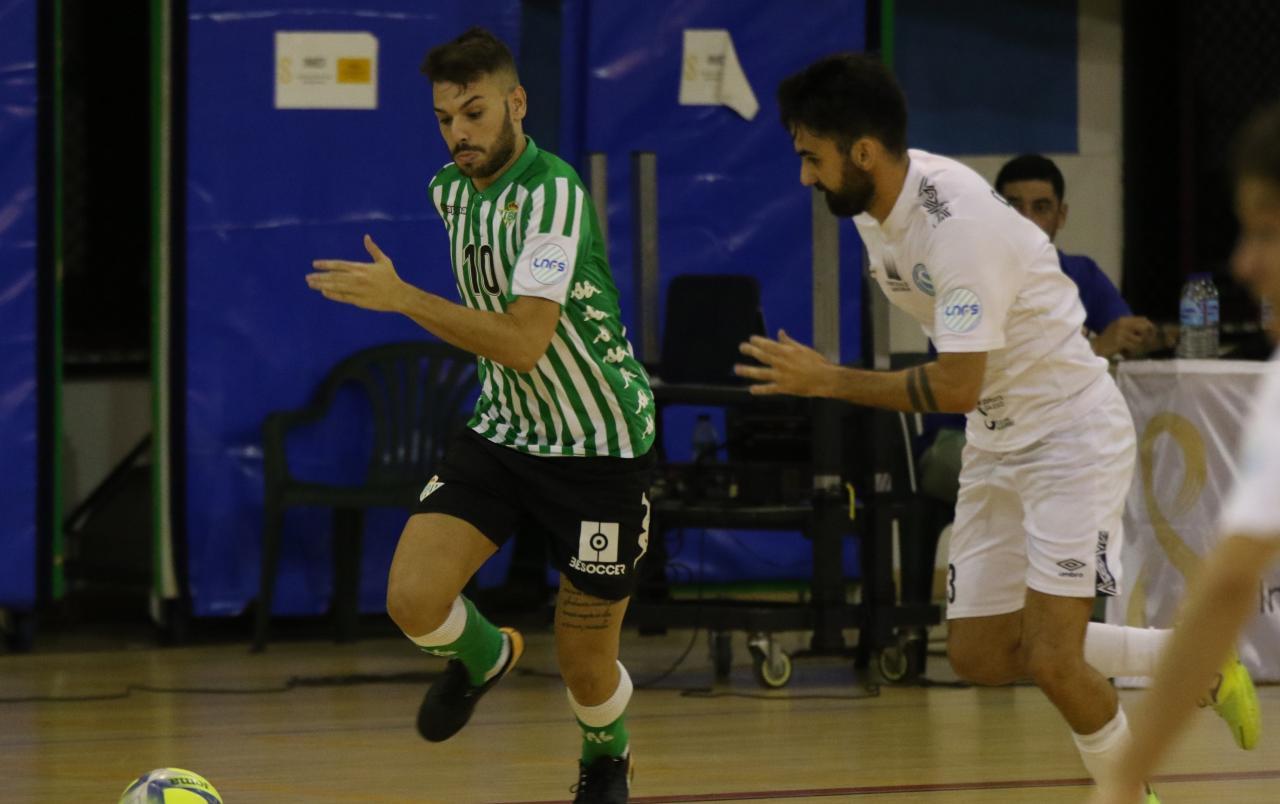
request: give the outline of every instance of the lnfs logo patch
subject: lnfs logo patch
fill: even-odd
[[[554,243],[547,243],[537,248],[531,256],[530,267],[531,274],[535,280],[544,285],[549,285],[557,283],[567,275],[567,264],[568,258],[564,250],[558,245]]]
[[[956,333],[967,333],[976,328],[982,319],[982,304],[977,294],[966,288],[956,288],[947,293],[943,300],[943,324],[946,329]]]

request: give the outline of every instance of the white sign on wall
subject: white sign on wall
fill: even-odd
[[[368,32],[326,32],[278,31],[275,35],[275,109],[360,109],[371,110],[377,108],[377,70],[378,40]]]
[[[759,103],[738,59],[729,31],[722,29],[686,29],[684,33],[684,48],[679,98],[680,105],[723,105],[732,109],[748,120],[752,120],[759,110]]]

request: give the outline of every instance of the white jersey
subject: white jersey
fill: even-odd
[[[967,441],[980,449],[997,452],[1020,449],[1080,417],[1104,400],[1112,384],[1105,359],[1095,356],[1082,332],[1085,313],[1074,282],[1061,271],[1057,254],[1045,233],[1010,207],[976,172],[956,161],[915,149],[908,151],[909,167],[904,187],[883,226],[867,213],[853,218],[869,254],[869,271],[891,301],[919,322],[940,353],[988,352],[979,406],[967,416]]]
[[[1220,530],[1226,535],[1280,536],[1280,349],[1272,357],[1258,396],[1242,433],[1242,452],[1239,472],[1223,510]]]

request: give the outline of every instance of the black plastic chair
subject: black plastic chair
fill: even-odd
[[[684,383],[740,385],[746,382],[733,373],[733,365],[742,360],[738,347],[741,342],[752,335],[765,333],[758,280],[750,275],[721,274],[717,275],[682,275],[673,278],[668,286],[665,307],[665,321],[662,336],[661,363],[656,372],[664,383]]]
[[[333,611],[338,641],[353,639],[358,615],[358,595],[363,517],[366,508],[412,506],[454,433],[466,423],[477,385],[475,357],[440,341],[394,343],[367,348],[344,359],[324,377],[306,408],[271,413],[264,422],[265,489],[260,591],[257,603],[253,651],[264,650],[267,639],[285,509],[296,506],[330,507],[333,511],[334,561]],[[359,486],[302,481],[290,473],[285,444],[290,432],[326,419],[340,390],[355,386],[367,401],[373,417],[373,440],[365,479]]]

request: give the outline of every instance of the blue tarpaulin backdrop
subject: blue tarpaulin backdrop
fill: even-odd
[[[1077,0],[989,0],[979,3],[958,3],[951,0],[896,0],[894,7],[896,37],[895,70],[908,98],[910,110],[910,146],[945,154],[1075,153],[1078,139]]]
[[[191,591],[197,616],[242,612],[257,592],[261,518],[261,422],[269,411],[301,405],[326,369],[357,347],[422,335],[409,321],[334,304],[307,290],[302,279],[314,257],[365,259],[359,237],[369,231],[410,282],[453,299],[445,237],[425,194],[428,179],[448,159],[431,112],[429,87],[417,71],[425,50],[471,24],[484,24],[514,47],[519,41],[519,0],[476,0],[431,4],[428,10],[406,11],[402,2],[366,2],[357,12],[338,2],[281,2],[267,12],[238,13],[242,3],[191,0],[189,30],[186,259],[186,524]],[[773,93],[779,79],[824,53],[863,46],[864,9],[862,0],[814,1],[803,15],[769,0],[668,2],[640,4],[566,2],[562,155],[579,165],[586,149],[609,152],[611,253],[627,319],[633,320],[627,169],[630,150],[655,150],[659,156],[663,281],[679,273],[743,272],[761,277],[767,323],[811,338],[810,195],[798,182],[799,164],[778,118]],[[275,31],[369,31],[379,40],[379,95],[377,111],[280,111],[273,109],[273,39]],[[727,28],[763,108],[753,122],[719,107],[681,107],[676,104],[683,30],[692,27]],[[288,517],[276,597],[277,613],[316,613],[325,610],[330,597],[329,520],[323,511],[300,511]],[[754,574],[807,577],[807,545],[796,536],[792,551],[726,542],[722,578]],[[368,523],[360,605],[368,611],[383,608],[385,573],[404,512],[390,512]],[[320,433],[321,448],[294,451],[291,462],[309,477],[358,477],[363,469],[343,433]],[[845,354],[852,358],[857,346],[857,248],[847,223],[844,232]],[[364,417],[352,407],[346,429]]]
[[[429,85],[418,69],[426,50],[479,19],[513,45],[518,41],[519,0],[459,0],[416,5],[393,0],[365,2],[277,2],[264,12],[245,2],[191,0],[189,18],[186,262],[186,521],[189,578],[195,615],[223,615],[241,612],[257,593],[262,491],[261,424],[268,411],[301,406],[326,370],[347,354],[371,344],[426,336],[412,321],[328,302],[307,288],[303,279],[315,257],[367,259],[360,238],[370,232],[408,281],[451,298],[455,295],[443,229],[425,193],[429,180],[448,159],[431,110]],[[275,31],[368,31],[379,40],[378,108],[374,111],[273,109]],[[326,609],[331,591],[328,515],[320,511],[296,511],[287,518],[276,598],[278,612],[315,613]],[[360,603],[367,610],[383,609],[386,570],[404,515],[402,511],[369,518]],[[309,478],[358,477],[365,467],[354,460],[336,462],[320,449],[292,453],[293,466]],[[351,444],[338,437],[321,445]],[[363,418],[353,410],[348,423]]]
[[[661,299],[671,278],[683,274],[747,273],[759,279],[766,325],[772,333],[781,328],[804,342],[812,342],[812,280],[811,191],[799,185],[799,160],[778,115],[775,91],[780,80],[829,52],[860,50],[865,46],[865,4],[863,0],[811,0],[799,15],[792,5],[771,0],[686,0],[637,4],[582,2],[567,4],[566,21],[581,28],[566,35],[566,46],[581,48],[584,70],[571,87],[582,95],[581,103],[561,105],[582,110],[577,129],[564,139],[582,141],[583,150],[608,155],[610,256],[624,303],[624,318],[634,315],[631,208],[631,151],[651,151],[657,153]],[[712,531],[672,543],[687,545],[681,563],[701,565],[700,577],[714,580],[807,578],[811,575],[809,543],[797,535]],[[725,106],[678,106],[685,29],[726,29],[761,107],[750,122]],[[859,360],[860,248],[852,223],[841,222],[841,356],[846,362]],[[695,408],[673,408],[664,420],[661,435],[672,459],[688,459]],[[856,573],[853,551],[847,551],[849,573]]]
[[[4,353],[0,365],[0,606],[25,610],[34,607],[36,595],[37,489],[38,454],[37,387],[37,0],[13,0],[0,5],[0,352]]]

